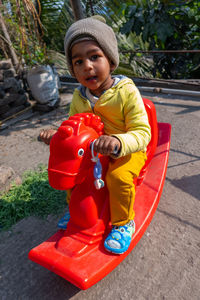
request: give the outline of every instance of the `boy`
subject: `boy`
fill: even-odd
[[[146,157],[146,149],[151,137],[151,132],[143,102],[139,92],[132,81],[124,76],[112,76],[111,74],[117,67],[119,62],[119,58],[117,42],[115,35],[111,27],[98,19],[92,17],[80,20],[71,25],[66,34],[65,39],[65,52],[70,73],[78,80],[81,85],[74,92],[69,114],[70,116],[77,113],[92,112],[99,116],[104,124],[105,135],[100,136],[96,141],[94,145],[94,150],[104,155],[109,155],[110,159],[108,171],[106,177],[106,181],[109,192],[112,229],[104,243],[105,248],[109,251],[118,254],[124,253],[128,248],[130,244],[132,235],[135,231],[134,214],[133,206],[135,197],[135,187],[133,183],[133,179],[138,176],[145,163]],[[49,144],[52,136],[56,131],[51,129],[41,132],[40,137],[45,143]],[[113,152],[117,147],[118,151],[114,156]]]

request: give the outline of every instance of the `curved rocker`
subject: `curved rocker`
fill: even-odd
[[[71,195],[69,210],[71,215],[66,231],[60,230],[46,241],[34,248],[29,253],[29,258],[35,262],[54,272],[72,283],[82,289],[87,289],[104,277],[116,267],[132,250],[141,238],[149,224],[156,210],[162,190],[166,173],[169,153],[170,141],[171,125],[167,123],[157,123],[156,112],[155,108],[152,102],[147,99],[143,99],[151,127],[152,134],[152,138],[148,146],[147,153],[148,158],[145,165],[141,171],[136,183],[136,197],[134,206],[135,214],[136,231],[132,238],[131,244],[128,250],[124,254],[120,255],[108,253],[104,248],[103,244],[104,240],[111,228],[109,217],[109,200],[108,191],[106,186],[100,189],[95,189],[93,171],[95,163],[91,159],[91,142],[103,133],[103,124],[98,116],[91,114],[78,114],[70,118],[62,123],[57,132],[53,137],[50,144],[50,154],[48,170],[49,182],[53,188],[61,190],[73,189]],[[102,178],[104,180],[106,172],[109,158],[100,155],[99,158],[101,162],[103,171]]]

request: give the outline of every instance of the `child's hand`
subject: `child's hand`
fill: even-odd
[[[57,131],[53,129],[45,129],[47,130],[42,130],[39,135],[39,137],[45,144],[49,145],[52,137],[53,137],[53,136]]]
[[[121,142],[116,138],[112,136],[102,135],[95,141],[94,146],[94,151],[100,153],[104,155],[108,155],[113,154],[115,150],[120,151],[121,147]]]

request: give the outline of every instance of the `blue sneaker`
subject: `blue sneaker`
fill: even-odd
[[[126,252],[130,245],[132,236],[134,234],[135,230],[135,223],[132,219],[130,222],[122,226],[114,226],[106,239],[104,243],[104,246],[107,251],[117,254],[122,254],[125,252]]]
[[[66,230],[67,226],[68,223],[70,218],[70,215],[69,210],[59,221],[57,225],[58,227],[59,228],[65,230]]]

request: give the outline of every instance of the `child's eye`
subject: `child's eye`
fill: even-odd
[[[76,61],[75,60],[74,65],[80,65],[82,62],[82,60],[80,59]]]
[[[96,55],[92,55],[91,58],[92,61],[94,61],[100,56]]]

